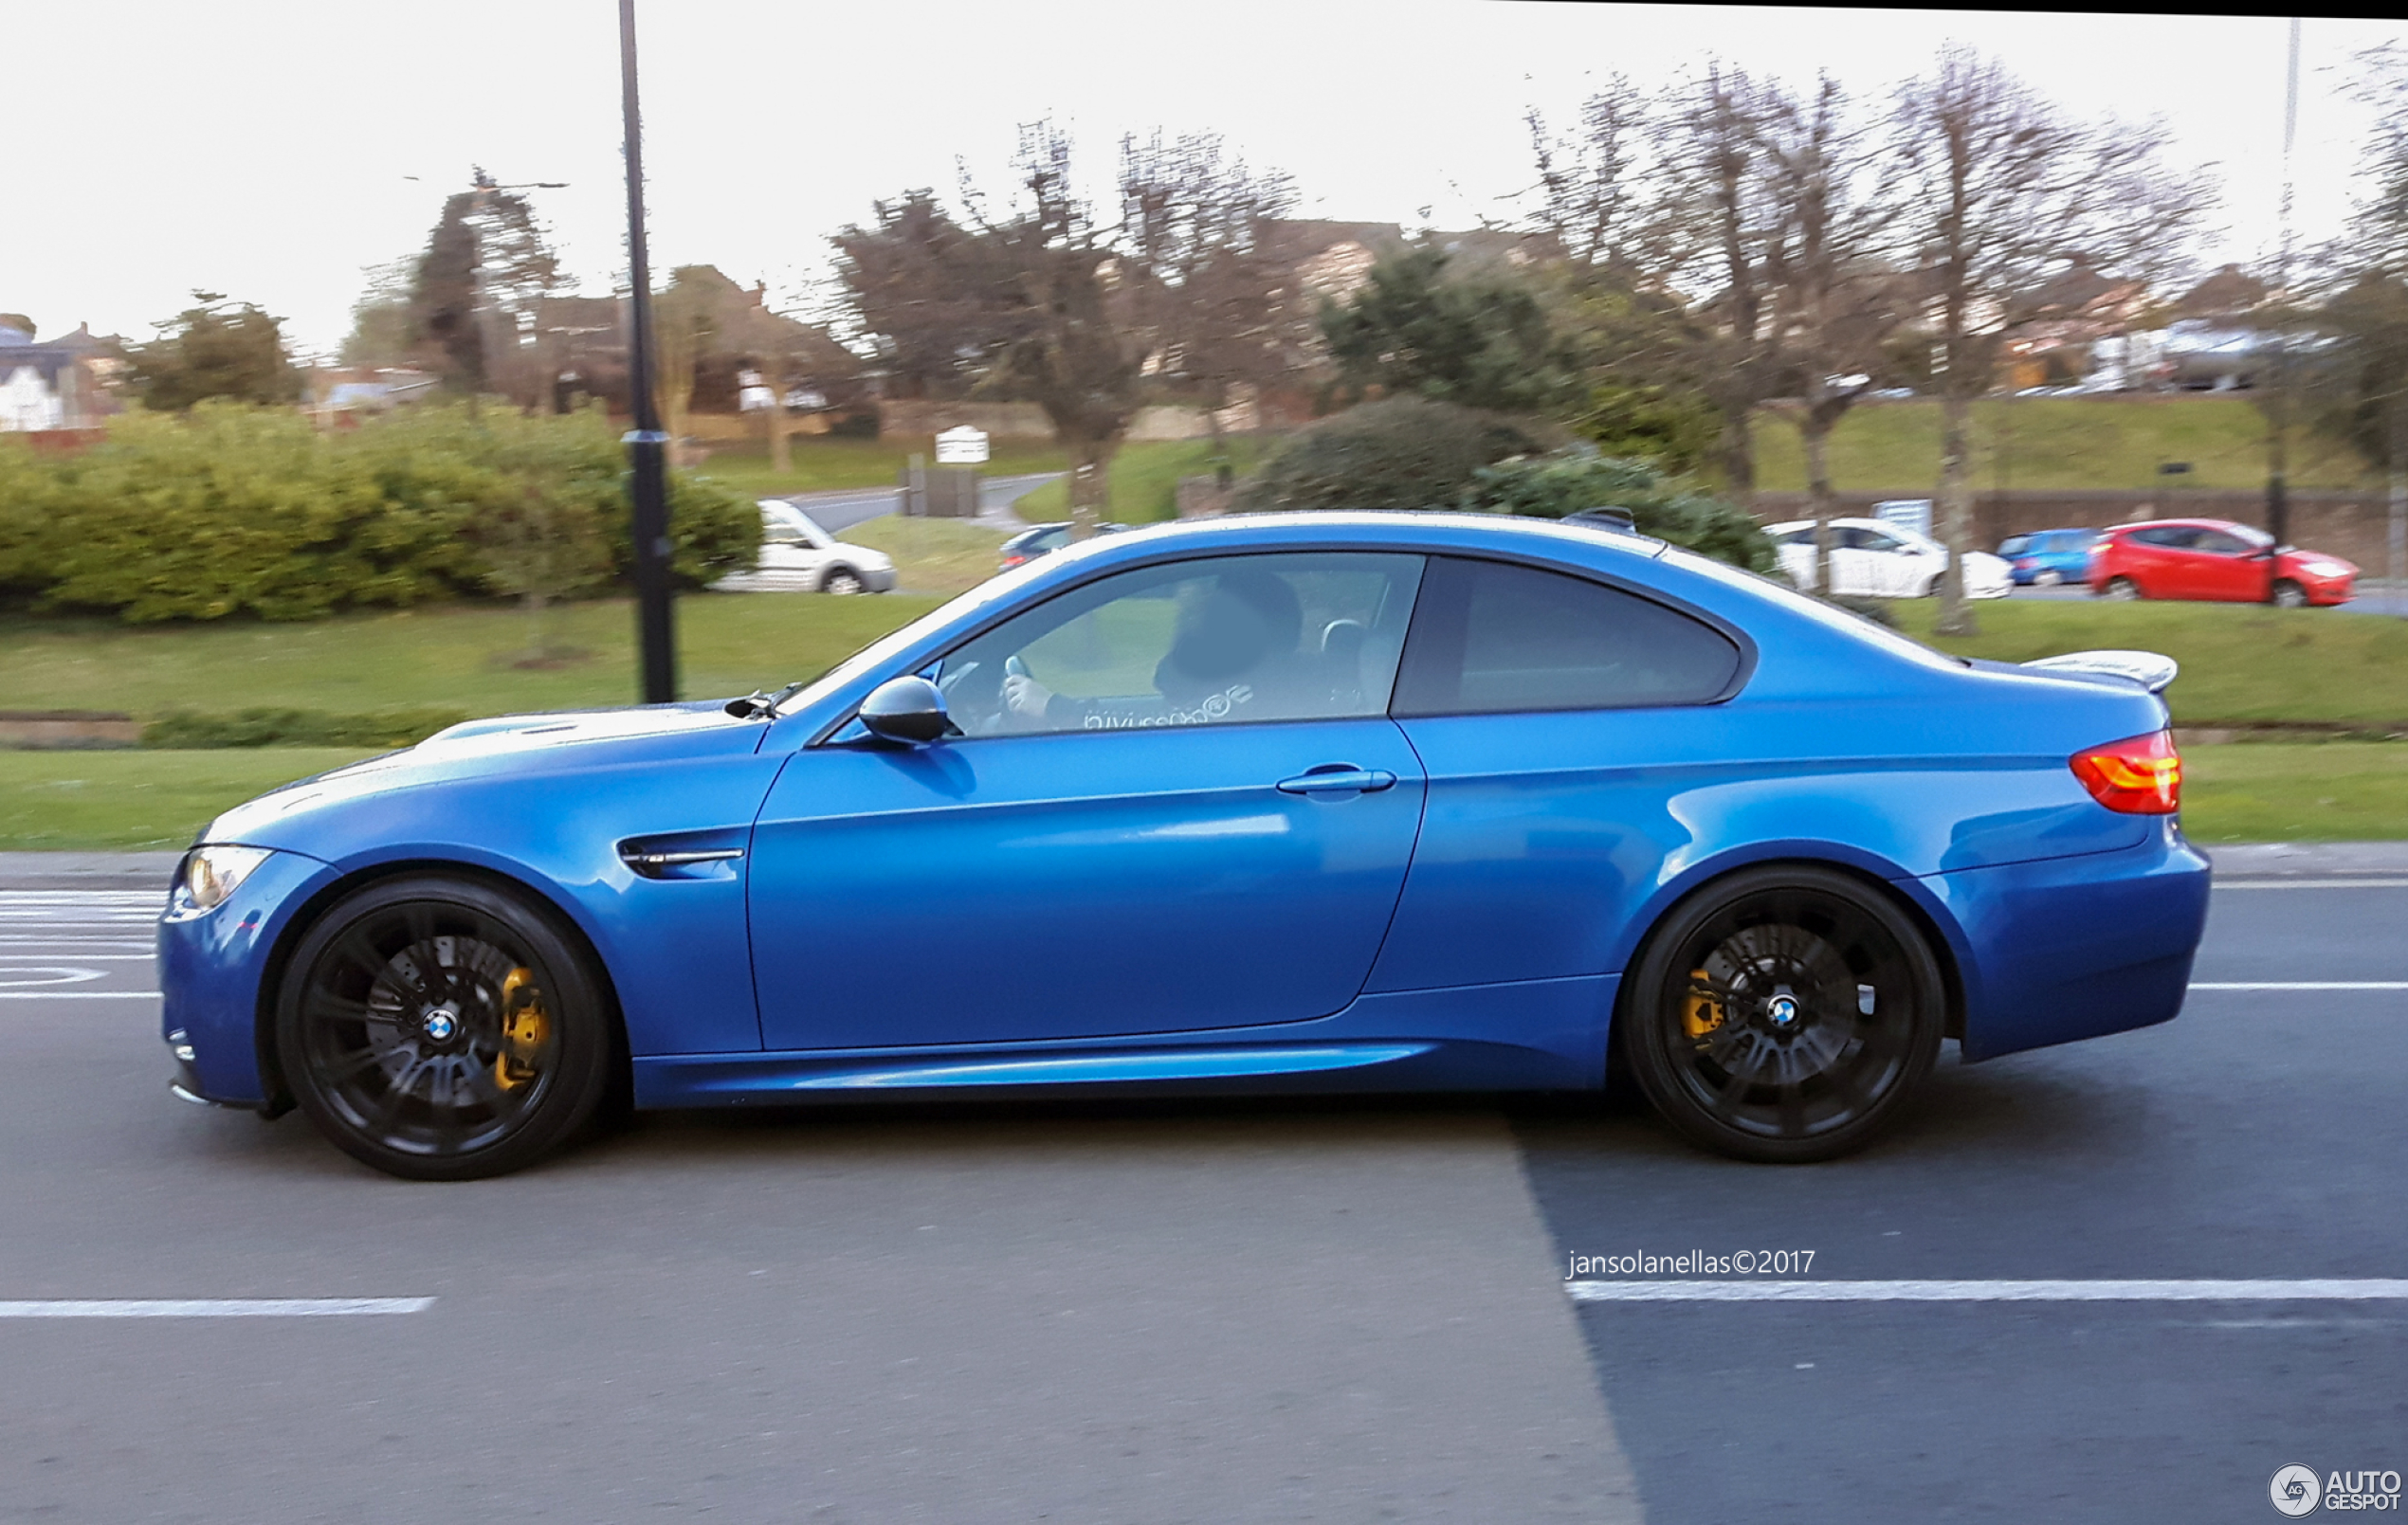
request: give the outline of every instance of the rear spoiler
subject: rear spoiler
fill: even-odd
[[[2179,665],[2175,660],[2160,654],[2136,650],[2094,650],[2061,655],[2020,663],[2025,668],[2085,681],[2125,681],[2155,694],[2162,692],[2178,677]]]

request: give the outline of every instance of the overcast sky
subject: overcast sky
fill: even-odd
[[[1524,107],[1567,115],[1605,73],[1660,82],[1710,57],[1803,82],[1824,68],[1856,91],[1883,94],[1953,39],[1987,50],[2046,93],[2085,113],[2167,120],[2182,160],[2216,166],[2225,195],[2207,258],[2253,259],[2272,245],[2278,193],[2286,25],[2283,19],[1407,0],[1218,0],[1212,4],[811,5],[773,0],[640,0],[654,268],[704,261],[790,304],[811,300],[826,276],[826,235],[907,186],[953,187],[957,155],[991,171],[1008,158],[1015,124],[1049,113],[1070,123],[1099,168],[1123,131],[1218,132],[1254,163],[1292,172],[1313,215],[1462,227],[1503,215],[1531,177]],[[27,312],[47,336],[83,321],[139,339],[201,287],[261,302],[308,349],[338,343],[367,266],[413,253],[473,162],[505,182],[567,181],[569,189],[533,192],[575,278],[600,293],[625,263],[614,0],[416,0],[380,7],[255,0],[27,0],[9,14],[8,95],[15,146],[6,177],[0,309]],[[2330,236],[2346,214],[2365,117],[2344,95],[2353,52],[2408,32],[2400,22],[2307,21],[2296,171],[2302,240]]]

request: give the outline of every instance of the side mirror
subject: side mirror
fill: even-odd
[[[913,676],[894,678],[875,688],[857,712],[865,728],[882,739],[921,746],[962,733],[951,722],[942,694],[927,679]]]

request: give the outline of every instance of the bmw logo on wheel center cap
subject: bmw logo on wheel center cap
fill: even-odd
[[[457,1029],[458,1022],[456,1013],[446,1006],[429,1009],[422,1018],[422,1027],[428,1038],[438,1043],[447,1041]]]
[[[1798,1006],[1795,998],[1787,994],[1774,996],[1768,1007],[1768,1016],[1776,1026],[1786,1026],[1797,1021],[1799,1013]]]

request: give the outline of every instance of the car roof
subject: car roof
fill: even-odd
[[[1826,521],[1836,527],[1852,527],[1876,529],[1888,532],[1903,532],[1910,536],[1919,535],[1910,527],[1877,518],[1862,517],[1833,517]],[[1765,526],[1766,532],[1772,534],[1785,533],[1813,526],[1816,521],[1811,518],[1785,521]]]
[[[2264,535],[2264,531],[2239,522],[2208,517],[2175,517],[2155,519],[2113,526],[2101,533],[2121,534],[2143,529],[2170,527],[2214,529],[2251,535]]]

